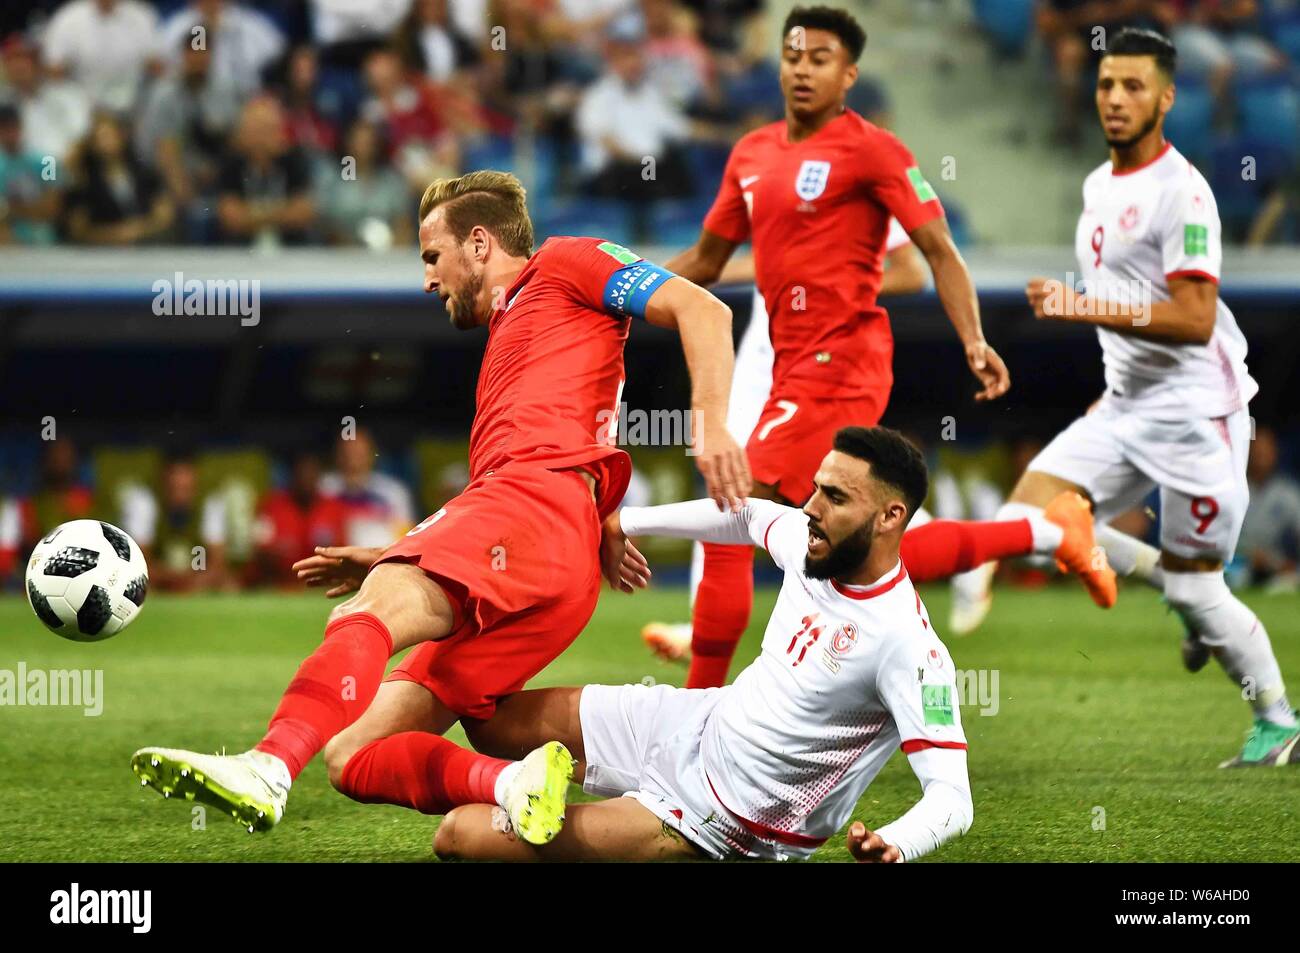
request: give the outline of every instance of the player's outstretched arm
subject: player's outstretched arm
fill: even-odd
[[[666,269],[698,285],[705,286],[715,283],[723,277],[724,269],[738,244],[703,228],[696,244],[663,263]],[[750,258],[750,279],[727,275],[728,280],[752,280],[752,258]]]
[[[909,764],[922,785],[923,796],[906,814],[865,838],[859,838],[856,851],[853,825],[846,840],[850,851],[858,860],[882,862],[912,860],[929,853],[948,841],[965,833],[973,822],[973,807],[967,771],[967,758],[965,749],[934,747],[914,751],[908,755]],[[896,848],[897,853],[883,849],[886,847]]]
[[[756,268],[752,251],[743,254],[732,256],[723,268],[718,279],[718,284],[752,284],[756,282]]]
[[[983,386],[975,399],[983,401],[995,399],[1006,393],[1010,385],[1009,373],[1001,358],[984,338],[979,311],[977,295],[968,269],[953,241],[945,219],[936,218],[910,232],[909,236],[927,260],[934,278],[935,288],[945,312],[961,340],[970,369]]]
[[[725,424],[734,360],[730,309],[708,291],[679,276],[674,276],[655,290],[645,305],[645,317],[650,323],[678,330],[692,383],[692,442],[697,467],[705,480],[709,495],[721,508],[729,505],[734,511],[741,507],[751,488],[751,478],[745,453],[727,431]]]
[[[797,509],[766,500],[749,498],[739,510],[719,512],[710,500],[697,500],[647,507],[625,507],[611,515],[606,521],[605,533],[640,536],[645,535],[683,538],[712,543],[764,546],[768,528],[784,514],[803,515]]]
[[[909,243],[900,246],[887,253],[885,260],[885,268],[878,297],[912,294],[922,291],[925,286],[925,266],[914,244]]]

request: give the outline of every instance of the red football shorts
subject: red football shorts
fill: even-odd
[[[882,389],[862,397],[846,398],[815,398],[792,394],[785,396],[773,390],[751,435],[746,448],[753,478],[757,482],[775,486],[780,494],[793,505],[801,506],[813,493],[813,478],[821,462],[832,447],[835,433],[843,427],[853,425],[871,427],[879,422],[888,400],[888,390]]]
[[[377,562],[402,561],[415,563],[443,588],[455,610],[455,627],[446,639],[416,645],[387,678],[422,683],[448,708],[463,716],[482,719],[492,716],[498,700],[515,692],[566,649],[590,620],[599,596],[601,577],[599,557],[600,523],[592,494],[580,473],[569,470],[553,471],[537,465],[509,464],[471,483],[465,490],[383,553]]]

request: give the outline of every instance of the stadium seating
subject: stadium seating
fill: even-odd
[[[973,10],[977,23],[983,29],[998,52],[1010,55],[1020,55],[1024,50],[1032,34],[1034,0],[973,0]]]
[[[505,136],[487,135],[466,143],[461,154],[461,174],[483,169],[507,170],[514,171],[517,165],[513,141]]]
[[[93,482],[100,499],[107,502],[107,508],[116,509],[121,491],[129,483],[140,483],[150,487],[156,487],[161,467],[162,452],[154,447],[141,447],[103,446],[95,449],[93,455]]]
[[[1243,83],[1236,96],[1242,134],[1279,149],[1293,160],[1300,154],[1300,91],[1281,78],[1268,78],[1257,81]]]
[[[689,199],[678,201],[667,201],[656,203],[651,207],[650,228],[658,243],[674,249],[685,247],[694,244],[700,233],[701,223],[710,206],[710,199]]]
[[[557,204],[544,216],[540,216],[536,223],[539,241],[544,238],[558,235],[629,236],[632,230],[632,213],[628,204],[617,200],[586,198]]]
[[[716,193],[722,179],[730,149],[713,144],[691,143],[685,147],[684,152],[690,171],[692,180],[697,195],[706,195],[712,198]]]
[[[1244,238],[1263,198],[1262,186],[1274,181],[1286,167],[1287,158],[1284,152],[1273,143],[1256,137],[1235,135],[1222,138],[1212,149],[1209,180],[1215,196],[1223,226],[1225,240],[1240,240]],[[1250,168],[1247,159],[1253,159],[1253,178],[1242,174]]]
[[[1165,135],[1184,155],[1199,165],[1209,159],[1214,146],[1213,135],[1213,124],[1215,104],[1212,92],[1202,80],[1196,77],[1180,76],[1177,80],[1176,107],[1165,118]]]
[[[1278,26],[1272,37],[1273,41],[1288,57],[1294,64],[1300,64],[1300,16],[1296,20],[1284,23]]]

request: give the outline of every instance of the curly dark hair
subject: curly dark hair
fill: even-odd
[[[918,448],[897,431],[886,427],[873,427],[850,426],[840,429],[835,435],[833,449],[868,462],[872,477],[901,492],[907,506],[909,520],[921,506],[928,493],[928,471],[923,456]]]
[[[782,38],[786,37],[793,28],[815,29],[828,31],[838,37],[848,53],[851,62],[856,62],[860,57],[867,43],[867,35],[865,30],[847,10],[826,6],[793,7],[785,21],[782,30]]]

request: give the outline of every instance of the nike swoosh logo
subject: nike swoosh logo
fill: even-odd
[[[745,188],[762,177],[759,175],[755,175],[740,179],[739,184],[741,188]]]
[[[254,771],[253,775],[261,784],[268,795],[273,799],[287,798],[289,792],[289,788],[279,781],[271,781],[258,772]]]

